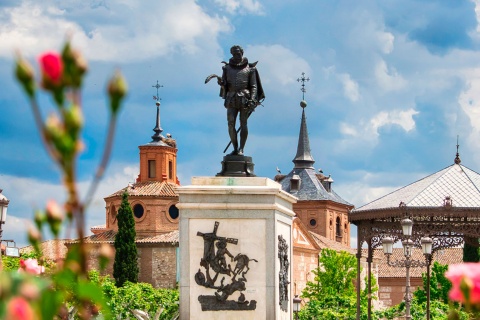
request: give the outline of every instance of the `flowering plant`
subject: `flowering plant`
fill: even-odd
[[[452,283],[452,287],[449,293],[449,298],[453,301],[461,303],[470,315],[472,319],[480,319],[480,263],[462,263],[460,264],[456,264],[450,265],[445,275],[448,280]],[[448,319],[458,319],[458,314],[456,311],[452,311]]]
[[[84,76],[87,71],[87,64],[81,53],[73,48],[68,40],[60,52],[46,52],[38,58],[41,79],[36,81],[33,67],[19,55],[15,67],[15,75],[27,96],[38,128],[44,144],[50,156],[59,167],[67,196],[64,205],[49,200],[44,210],[37,210],[34,218],[35,226],[29,230],[28,237],[39,259],[21,260],[19,272],[0,272],[0,319],[14,320],[33,319],[46,320],[67,318],[70,310],[77,310],[77,317],[81,319],[91,319],[100,314],[104,320],[111,317],[109,308],[100,286],[89,280],[87,272],[87,250],[84,240],[85,209],[89,204],[104,172],[110,156],[117,118],[122,100],[126,93],[126,82],[118,71],[109,80],[107,93],[109,100],[110,118],[104,153],[84,200],[80,200],[76,179],[76,161],[83,148],[80,134],[84,124],[81,100],[81,89]],[[65,219],[70,227],[75,226],[78,243],[70,246],[64,261],[58,263],[51,275],[44,274],[43,259],[40,247],[43,231],[47,227],[57,239]],[[38,86],[51,96],[56,108],[44,121],[37,100]],[[112,250],[101,248],[99,261],[100,269],[105,267]]]

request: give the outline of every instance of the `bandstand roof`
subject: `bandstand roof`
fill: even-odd
[[[480,174],[460,164],[460,161],[454,164],[426,177],[394,191],[382,197],[351,211],[351,218],[363,213],[375,211],[381,211],[397,209],[402,201],[408,208],[444,208],[446,199],[452,200],[449,205],[453,208],[474,209],[480,208]]]

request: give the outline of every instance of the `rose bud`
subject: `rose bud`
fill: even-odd
[[[61,86],[62,84],[63,63],[61,58],[59,54],[55,52],[47,52],[40,56],[39,61],[40,66],[42,75],[42,86],[46,89],[53,89]]]
[[[35,91],[34,72],[32,66],[24,59],[19,55],[18,55],[15,68],[15,73],[16,77],[23,87],[25,91],[30,98],[33,98]]]
[[[114,115],[119,111],[121,101],[126,94],[127,90],[127,85],[125,79],[119,71],[116,71],[112,77],[108,84],[108,94],[110,98],[110,109]]]

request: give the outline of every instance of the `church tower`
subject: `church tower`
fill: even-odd
[[[128,191],[130,204],[133,210],[137,238],[141,239],[167,233],[178,230],[179,211],[176,205],[179,199],[175,188],[180,184],[177,175],[177,151],[176,142],[170,134],[162,135],[163,130],[160,124],[160,99],[158,95],[158,90],[161,86],[158,82],[153,87],[157,88],[157,96],[154,97],[157,110],[156,117],[156,125],[153,131],[152,141],[138,147],[140,156],[140,173],[134,183],[106,197],[106,224],[104,229],[92,228],[92,232],[96,234],[110,230],[116,231],[118,227],[117,220],[117,211],[120,206],[123,192]]]
[[[287,175],[278,174],[274,179],[281,184],[283,190],[297,197],[299,201],[293,205],[293,209],[308,231],[335,241],[340,243],[346,246],[350,246],[350,226],[348,220],[348,211],[353,208],[353,205],[344,200],[333,190],[332,185],[334,181],[330,175],[325,176],[322,170],[316,171],[313,165],[315,161],[312,156],[309,141],[305,111],[307,104],[304,99],[300,103],[302,110],[302,115],[297,150],[295,157],[293,160],[294,166],[293,170]],[[305,91],[305,82],[309,80],[302,73],[302,78],[297,80],[302,82],[303,99]]]

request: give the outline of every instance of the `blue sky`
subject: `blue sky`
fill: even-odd
[[[249,121],[250,136],[245,152],[254,158],[256,175],[274,178],[277,165],[284,173],[292,170],[297,143],[301,114],[300,102],[302,95],[297,79],[303,71],[311,80],[307,84],[307,119],[311,146],[316,168],[332,175],[336,192],[356,206],[360,206],[393,190],[452,164],[456,150],[456,139],[459,134],[462,163],[475,171],[480,171],[480,49],[480,0],[421,1],[411,0],[368,1],[282,0],[178,0],[148,1],[123,0],[19,1],[7,0],[0,3],[0,187],[10,200],[8,221],[4,227],[3,239],[14,238],[20,246],[26,243],[23,234],[35,208],[43,207],[47,199],[63,200],[64,196],[57,169],[43,150],[27,101],[12,77],[14,51],[18,50],[33,63],[42,51],[60,49],[67,34],[71,34],[74,46],[86,55],[90,67],[83,94],[86,125],[83,136],[86,148],[80,159],[78,174],[81,189],[85,190],[101,154],[106,130],[107,112],[104,97],[106,79],[119,67],[129,82],[129,93],[119,120],[112,161],[88,214],[88,226],[103,224],[105,215],[103,198],[123,187],[138,174],[138,145],[149,142],[155,122],[154,85],[157,79],[162,86],[161,124],[165,133],[171,133],[178,143],[178,175],[182,184],[189,184],[191,176],[212,176],[219,171],[222,152],[227,142],[226,113],[214,82],[204,85],[207,74],[220,73],[222,60],[230,58],[229,49],[233,44],[242,44],[250,61],[257,61],[266,96],[264,107],[259,107]],[[42,110],[46,116],[53,107],[47,97],[41,97]]]

